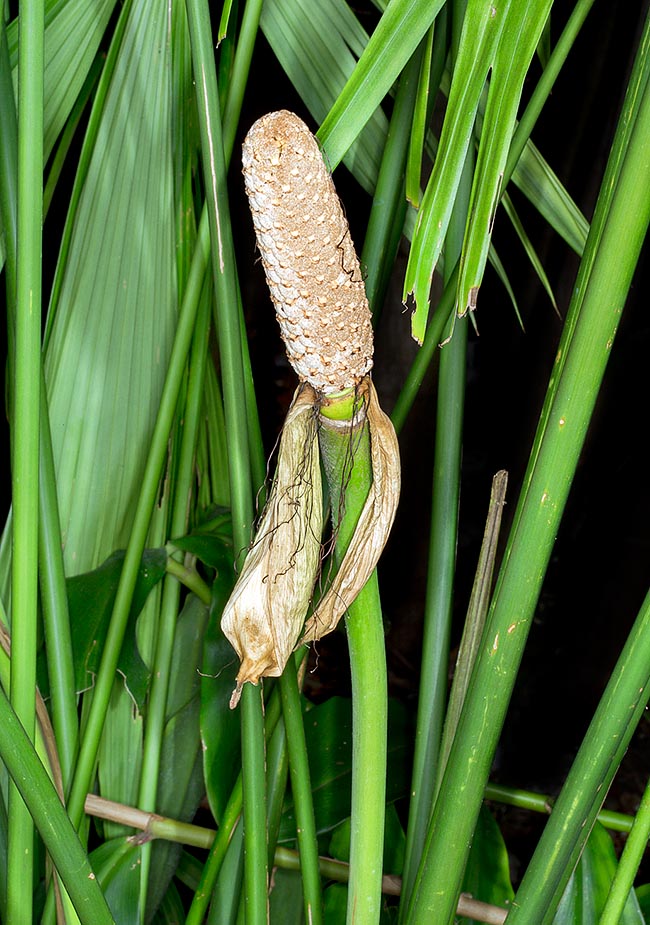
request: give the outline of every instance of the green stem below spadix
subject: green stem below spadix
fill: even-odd
[[[353,739],[350,868],[347,921],[360,925],[378,922],[380,916],[385,804],[387,713],[387,692],[384,635],[376,570],[349,608],[346,619],[352,687]],[[341,412],[344,403],[330,403],[321,410],[320,447],[329,488],[336,540],[334,554],[336,565],[340,564],[355,529],[372,481],[369,426],[365,417],[353,422],[357,407],[354,390],[349,390],[347,427],[343,415],[331,415],[332,407]]]
[[[324,418],[335,421],[352,421],[360,406],[360,401],[357,393],[355,389],[349,388],[337,393],[321,396],[320,413]]]

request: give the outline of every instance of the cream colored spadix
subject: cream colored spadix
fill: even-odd
[[[342,208],[316,139],[295,114],[283,110],[263,117],[253,125],[243,145],[244,178],[263,264],[289,359],[301,382],[283,429],[275,478],[260,527],[222,618],[222,628],[242,660],[230,706],[237,705],[244,682],[257,683],[262,676],[280,676],[294,647],[331,632],[366,582],[376,564],[392,526],[400,490],[400,466],[397,439],[389,418],[382,411],[369,375],[374,360],[371,317],[357,257]],[[320,473],[318,428],[331,427],[348,430],[352,449],[354,428],[370,426],[372,484],[354,534],[335,577],[304,626],[320,566],[323,498]],[[352,396],[361,399],[362,409],[354,420],[331,421],[333,405],[352,409],[360,404]]]
[[[244,141],[242,158],[245,184],[265,273],[289,359],[299,377],[323,393],[339,392],[357,385],[372,368],[373,342],[371,318],[359,263],[340,201],[316,140],[305,124],[293,112],[279,111],[264,116],[253,125]]]
[[[301,632],[319,567],[322,529],[322,493],[314,392],[309,386],[303,386],[297,392],[285,422],[280,442],[277,468],[270,495],[253,543],[235,587],[222,615],[222,629],[240,657],[241,664],[231,702],[231,708],[237,705],[244,682],[257,684],[261,676],[280,676]]]

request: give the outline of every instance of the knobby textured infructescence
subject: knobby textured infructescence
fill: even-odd
[[[359,263],[340,201],[316,140],[302,121],[293,112],[279,111],[260,118],[249,131],[243,146],[244,177],[258,244],[289,360],[300,378],[322,393],[338,392],[356,386],[372,369],[373,339],[370,313]]]
[[[358,260],[343,210],[316,139],[294,113],[282,111],[265,115],[253,125],[243,145],[244,178],[265,272],[289,360],[301,381],[283,428],[276,471],[269,497],[248,556],[222,617],[222,627],[242,662],[230,706],[236,706],[244,682],[257,683],[262,676],[280,676],[295,646],[331,632],[373,572],[392,526],[400,491],[399,449],[393,425],[381,409],[369,374],[373,364],[373,337],[370,312]],[[338,400],[351,409],[348,419],[336,424],[347,429],[369,426],[372,481],[353,536],[330,587],[325,589],[317,607],[305,623],[320,569],[323,508],[318,432]]]

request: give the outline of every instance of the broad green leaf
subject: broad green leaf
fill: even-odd
[[[302,882],[300,872],[275,868],[273,875],[269,900],[270,910],[270,919],[271,925],[303,925],[304,920],[303,911],[303,903]]]
[[[170,84],[168,18],[155,12],[150,0],[135,0],[130,10],[116,65],[105,99],[95,145],[80,198],[45,361],[66,570],[70,575],[91,569],[114,549],[126,544],[165,372],[176,317],[175,226],[170,130]]]
[[[201,673],[201,733],[204,775],[208,798],[215,820],[219,823],[240,769],[240,721],[236,713],[229,708],[229,700],[235,685],[235,678],[238,668],[238,659],[220,627],[221,612],[232,588],[232,577],[217,577],[213,589],[214,602],[205,635],[203,663]]]
[[[478,900],[498,906],[506,906],[515,897],[510,878],[508,853],[500,830],[489,809],[483,805],[478,821],[474,836],[463,883],[463,890]],[[458,925],[472,925],[469,919],[463,917],[458,919]]]
[[[383,868],[384,873],[400,876],[403,869],[406,840],[404,831],[394,804],[386,806],[384,845]],[[348,862],[350,858],[350,819],[348,818],[335,829],[329,841],[328,854],[335,859]]]
[[[331,830],[350,816],[350,803],[352,734],[350,700],[334,697],[306,712],[304,718],[306,742],[308,751],[317,832],[322,833]],[[386,801],[390,803],[404,795],[408,788],[409,745],[408,718],[402,704],[390,699],[388,721],[388,760]],[[289,798],[285,803],[279,841],[295,840],[295,821],[292,802]]]
[[[343,0],[328,0],[307,6],[299,0],[267,0],[263,6],[261,26],[276,56],[316,122],[322,122],[355,69],[356,62],[369,39],[349,7]],[[376,105],[365,129],[345,159],[345,163],[365,189],[370,192],[374,189],[389,121]],[[334,162],[330,160],[332,171],[341,158]],[[326,146],[327,157],[331,156]]]
[[[143,719],[123,681],[119,680],[114,685],[103,729],[98,755],[98,777],[100,794],[105,798],[127,805],[137,805],[138,783],[142,759]],[[102,827],[105,838],[124,837],[132,834],[132,830],[118,823],[111,821],[104,821]]]
[[[225,522],[219,520],[215,523],[211,522],[205,525],[199,525],[187,536],[171,539],[170,544],[181,550],[190,553],[211,569],[215,570],[218,578],[227,576],[230,581],[233,575],[234,561],[232,543],[232,528],[229,513]]]
[[[98,667],[111,616],[124,558],[124,551],[113,553],[100,567],[91,572],[68,579],[68,593],[75,671],[75,680],[77,692],[92,686],[93,677]],[[135,639],[135,622],[151,590],[165,574],[166,552],[162,549],[146,551],[142,564],[133,600],[129,627],[123,646],[119,666],[127,685],[138,705],[142,709],[146,692],[147,675],[146,668],[138,654]]]
[[[524,4],[513,4],[509,10],[506,24],[500,36],[489,85],[488,95],[471,195],[467,226],[462,250],[458,288],[458,309],[460,316],[474,306],[486,263],[495,214],[501,193],[502,181],[526,74],[548,16],[552,0],[535,0]]]
[[[90,859],[116,923],[120,925],[140,925],[139,897],[140,863],[141,847],[132,843],[126,838],[120,837],[104,843],[90,854]]]
[[[114,8],[116,0],[97,0],[91,3],[86,0],[45,0],[45,38],[44,101],[44,157],[48,159],[56,140],[66,122],[89,71]],[[17,83],[17,58],[19,22],[17,18],[8,26],[7,35],[15,83]]]
[[[636,897],[641,911],[646,923],[650,922],[650,884],[643,884],[635,889]]]
[[[599,920],[618,863],[611,838],[603,826],[597,822],[590,835],[577,867],[568,884],[553,920],[553,925],[592,925]],[[646,925],[635,894],[631,891],[619,925]]]
[[[347,885],[336,883],[329,886],[324,892],[324,913],[325,921],[330,925],[345,925],[347,918],[347,904],[348,892]]]
[[[171,883],[164,896],[157,912],[153,920],[153,925],[178,925],[185,920],[185,911],[180,894],[175,884]]]

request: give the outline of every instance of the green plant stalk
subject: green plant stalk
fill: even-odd
[[[85,810],[91,815],[112,820],[132,827],[144,833],[150,839],[159,839],[207,850],[214,844],[218,832],[212,829],[148,813],[101,798],[88,797]],[[347,884],[349,876],[349,865],[345,862],[325,857],[318,857],[319,874],[325,879]],[[289,870],[301,871],[302,866],[300,851],[282,847],[276,847],[273,858],[273,865]],[[194,890],[198,890],[202,870],[199,860],[193,857],[196,868],[195,875],[191,878],[184,876],[181,871],[176,871],[181,880]],[[399,894],[400,877],[385,877],[383,893]],[[241,789],[239,789],[239,802],[241,808]]]
[[[267,736],[266,766],[268,854],[269,869],[272,866],[281,823],[282,812],[289,776],[289,755],[287,747],[287,734],[283,717],[282,716],[270,736]]]
[[[242,387],[244,380],[241,329],[235,261],[228,206],[225,161],[212,49],[209,10],[200,0],[193,0],[188,6],[188,14],[194,71],[196,82],[204,173],[206,187],[214,288],[217,304],[217,329],[223,376],[224,406],[228,439],[233,521],[233,538],[238,551],[248,548],[253,517],[246,409]]]
[[[456,291],[459,269],[457,264],[447,282],[440,300],[428,322],[424,340],[413,361],[405,380],[391,415],[391,419],[398,435],[404,425],[409,412],[417,396],[432,359],[439,347],[451,315],[455,308]]]
[[[167,573],[175,578],[177,582],[183,585],[191,591],[208,607],[211,603],[212,599],[209,587],[194,568],[189,568],[170,557],[167,561],[166,568]]]
[[[243,11],[239,35],[233,62],[232,72],[227,87],[227,94],[223,115],[224,137],[223,143],[226,162],[230,162],[249,72],[255,43],[258,32],[263,0],[247,0]]]
[[[300,856],[305,916],[305,921],[318,925],[322,922],[322,901],[316,830],[310,777],[300,696],[294,659],[289,659],[279,683],[287,742],[292,791],[296,813],[296,826]]]
[[[232,67],[227,87],[223,116],[223,146],[226,165],[230,165],[242,105],[259,26],[262,4],[262,0],[247,0],[242,16],[240,29]],[[260,490],[266,477],[266,462],[257,409],[255,389],[246,338],[246,332],[240,294],[238,289],[238,302],[240,321],[244,383],[249,439],[250,465],[253,486],[256,492]]]
[[[201,140],[201,145],[210,231],[213,280],[217,306],[217,329],[222,370],[224,405],[228,441],[233,537],[236,550],[245,550],[249,545],[253,511],[242,339],[234,254],[228,209],[226,174],[218,93],[211,37],[210,11],[206,2],[191,0],[187,6]],[[266,922],[268,877],[266,839],[265,751],[262,691],[245,684],[241,703],[242,725],[242,757],[244,818],[246,912],[249,925]]]
[[[452,340],[441,350],[440,360],[432,502],[431,529],[422,660],[414,759],[404,875],[404,904],[408,901],[423,848],[435,796],[436,782],[439,772],[438,761],[447,692],[450,627],[453,603],[453,584],[455,572],[462,436],[467,330],[465,319],[458,319]]]
[[[485,789],[485,798],[531,811],[550,815],[556,798],[547,795],[511,788],[500,784],[488,783]],[[609,810],[603,809],[598,813],[597,821],[605,827],[612,831],[627,833],[631,831],[634,820],[633,816]]]
[[[152,686],[148,707],[138,806],[145,811],[154,811],[158,784],[160,752],[165,721],[165,713],[180,595],[180,585],[173,566],[179,566],[185,576],[189,571],[170,559],[165,580],[154,662]],[[206,364],[210,306],[205,298],[200,303],[188,366],[188,384],[184,410],[179,455],[174,481],[174,496],[169,528],[170,536],[181,536],[186,532],[188,525],[188,500],[190,496],[193,478],[194,451],[200,418]],[[211,598],[207,585],[197,576],[196,589],[205,604],[209,606]],[[185,584],[190,583],[186,576]]]
[[[261,0],[248,0],[243,12],[237,45],[225,95],[223,118],[223,149],[226,167],[230,164],[236,136],[240,113],[259,25],[262,4]],[[266,462],[257,411],[255,389],[252,377],[251,363],[246,340],[246,332],[240,296],[238,292],[243,371],[251,461],[252,482],[256,491],[260,489],[266,477]],[[202,246],[198,251],[199,256],[205,252],[204,271],[207,266],[207,259],[210,254],[207,203],[204,203],[198,230],[198,236]]]
[[[17,120],[11,68],[4,15],[0,19],[0,122],[2,129],[0,136],[0,215],[4,232],[5,265],[6,263],[5,278],[7,294],[7,303],[9,307],[15,306],[16,260],[16,247],[17,231],[16,227],[17,177]],[[10,342],[10,355],[13,349]]]
[[[348,609],[346,620],[352,687],[352,711],[353,733],[350,868],[347,922],[362,925],[378,922],[380,913],[384,833],[387,747],[387,677],[383,626],[376,570]],[[369,428],[365,420],[361,426],[337,428],[323,418],[319,432],[320,447],[329,486],[334,527],[336,534],[335,559],[339,564],[352,536],[372,481]]]
[[[448,685],[448,670],[456,554],[464,410],[467,328],[466,319],[458,319],[451,340],[441,350],[438,381],[431,519],[419,697],[403,881],[401,916],[406,911],[421,858],[441,771],[439,759]],[[466,160],[445,244],[447,266],[453,266],[461,251],[471,185],[473,157],[470,151]]]
[[[491,595],[499,532],[507,485],[507,473],[502,470],[493,477],[491,494],[487,520],[466,616],[448,701],[438,764],[438,785],[442,777],[456,730],[475,661],[479,651]]]
[[[138,804],[144,811],[154,811],[158,792],[161,752],[165,726],[168,690],[171,682],[171,669],[179,607],[181,586],[168,569],[164,582],[152,674],[152,681],[146,718]],[[172,536],[182,536],[187,531],[189,507],[188,502],[192,492],[194,456],[202,403],[207,353],[210,306],[208,299],[201,297],[189,360],[188,383],[184,411],[178,463],[173,484],[173,498],[169,529]],[[147,890],[151,860],[151,848],[142,851],[141,909],[146,909]]]
[[[243,794],[242,776],[240,773],[233,788],[207,859],[203,868],[199,885],[195,892],[186,920],[186,925],[202,925],[224,859],[242,810]],[[281,705],[278,691],[273,691],[266,708],[266,735],[270,737],[280,717]]]
[[[46,394],[41,373],[39,455],[39,567],[41,603],[48,661],[52,717],[62,775],[65,787],[69,785],[78,744],[78,724],[67,601],[55,477]],[[10,344],[14,342],[15,320],[16,189],[17,165],[17,124],[4,22],[0,26],[0,99],[2,107],[0,122],[3,127],[0,144],[0,214],[5,231],[7,298],[9,313],[8,331]],[[10,346],[10,369],[14,363]]]
[[[49,423],[49,417],[45,385],[41,369],[41,377],[39,531],[39,569],[41,606],[45,639],[53,726],[64,788],[66,793],[71,784],[79,743],[79,732],[72,644],[69,616],[56,485],[56,478]]]
[[[228,848],[230,844],[236,827],[241,818],[243,797],[242,778],[240,773],[232,791],[216,834],[211,843],[208,857],[202,869],[200,880],[193,897],[192,902],[185,921],[185,925],[200,925],[204,922],[212,894]]]
[[[620,920],[637,872],[643,858],[650,836],[650,781],[646,786],[642,799],[635,817],[634,823],[621,855],[600,920],[599,925],[617,925]]]
[[[80,918],[82,925],[113,925],[113,919],[87,857],[67,814],[48,775],[4,693],[0,688],[0,751],[7,769],[23,798]],[[6,921],[31,922],[31,889],[23,879],[22,906]],[[23,873],[25,869],[24,863],[18,872]],[[25,918],[26,908],[30,914]]]
[[[267,920],[268,886],[268,836],[266,824],[267,809],[265,763],[263,706],[263,684],[256,687],[246,684],[242,696],[242,753],[244,858],[246,923],[252,925],[263,925]]]
[[[267,777],[268,811],[267,818],[269,866],[273,865],[275,858],[275,847],[279,833],[288,777],[289,763],[285,725],[278,714],[277,720],[274,716],[272,730],[267,727]],[[223,909],[214,904],[209,920],[209,925],[225,925]],[[248,920],[245,903],[240,901],[236,921],[242,925]],[[293,664],[301,664],[307,650],[297,655]],[[275,689],[271,697],[279,704],[281,698]],[[235,918],[233,914],[228,921],[232,922]],[[224,888],[230,890],[230,882]],[[307,921],[313,921],[310,917]]]
[[[459,892],[469,843],[536,603],[587,429],[650,216],[648,184],[639,180],[648,176],[648,151],[650,144],[650,97],[646,83],[641,106],[637,108],[636,90],[623,112],[618,132],[628,139],[627,155],[621,162],[617,141],[613,146],[615,170],[621,169],[618,183],[613,182],[609,166],[582,261],[591,271],[579,277],[549,388],[550,396],[542,416],[493,601],[486,640],[480,654],[432,820],[425,860],[410,912],[409,925],[434,920],[443,924],[450,920]],[[630,108],[639,114],[630,122]]]
[[[35,734],[35,706],[38,590],[39,433],[40,423],[42,260],[43,94],[44,42],[44,6],[41,0],[26,0],[20,6],[18,124],[15,355],[13,364],[14,388],[11,398],[11,473],[13,516],[12,556],[12,626],[11,705],[32,742]],[[9,787],[8,810],[8,869],[6,917],[8,921],[30,921],[32,916],[32,891],[24,886],[31,883],[34,866],[34,823],[17,785]]]
[[[650,695],[650,593],[648,593],[590,725],[512,904],[508,920],[522,925],[551,922],[555,911],[631,738],[644,711]],[[635,874],[628,864],[623,883]]]

